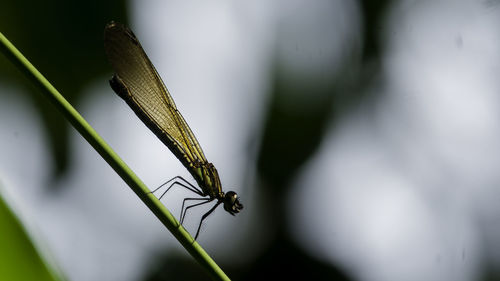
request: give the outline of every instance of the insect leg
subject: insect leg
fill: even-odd
[[[181,213],[179,217],[180,219],[180,221],[181,225],[184,219],[185,213],[185,211],[186,209],[184,208],[186,201],[191,200],[205,201],[209,202],[213,199],[207,198],[184,198],[181,208]],[[204,201],[203,203],[205,203]]]
[[[194,185],[187,185],[182,183],[178,181],[175,181],[167,188],[165,192],[164,191],[160,197],[159,196],[160,201],[162,197],[176,184],[181,186],[197,194],[198,195],[203,196],[203,193],[197,189],[192,186]]]
[[[184,178],[180,176],[176,176],[162,184],[157,188],[153,191],[150,193],[154,193],[160,189],[164,186],[168,184],[173,181],[182,181],[186,184],[193,188],[198,190],[198,188],[190,183],[190,182],[184,179]]]
[[[183,202],[183,207],[186,200],[204,200],[204,202],[192,204],[193,205],[187,206],[183,211],[181,208],[181,212],[180,223],[182,224],[185,217],[187,213],[187,210],[193,207],[194,207],[205,204],[212,201],[214,199],[210,198],[185,198]]]
[[[212,207],[208,212],[203,215],[201,219],[195,236],[195,240],[196,240],[199,234],[201,227],[202,224],[205,219],[223,202],[221,201],[220,201]]]
[[[150,193],[154,193],[160,189],[164,186],[170,183],[171,183],[169,187],[162,194],[159,198],[160,199],[176,184],[181,186],[200,196],[204,196],[203,192],[200,190],[195,186],[180,176],[177,176],[164,183],[157,188],[153,191]]]

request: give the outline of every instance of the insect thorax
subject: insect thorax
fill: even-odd
[[[220,199],[224,197],[224,193],[222,191],[220,179],[218,173],[216,169],[212,163],[199,163],[193,167],[192,174],[198,184],[202,189],[204,194],[211,198],[215,198]]]

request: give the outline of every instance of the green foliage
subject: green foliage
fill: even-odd
[[[29,235],[27,231],[6,201],[0,195],[0,276],[0,280],[9,280],[13,281],[20,280],[35,280],[40,281],[51,280],[62,280],[48,264],[44,260]]]

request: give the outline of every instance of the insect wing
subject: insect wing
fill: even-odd
[[[111,81],[113,88],[132,108],[140,118],[170,149],[189,170],[190,163],[196,162],[207,162],[203,152],[193,133],[178,110],[166,87],[135,36],[128,28],[120,24],[112,22],[106,26],[104,37],[105,50],[109,61],[116,72],[116,77]]]

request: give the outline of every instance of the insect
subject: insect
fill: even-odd
[[[207,160],[195,136],[177,108],[170,94],[156,70],[144,51],[138,40],[131,30],[120,23],[111,22],[105,26],[104,37],[104,46],[107,57],[115,72],[110,82],[111,87],[131,108],[140,119],[170,150],[181,162],[197,182],[198,188],[180,176],[176,176],[159,187],[153,193],[162,187],[169,184],[169,186],[159,199],[175,185],[183,187],[200,196],[202,198],[185,198],[181,208],[180,223],[182,224],[187,211],[191,208],[211,202],[216,200],[216,204],[202,216],[195,237],[195,241],[199,234],[202,223],[219,205],[223,204],[224,209],[233,216],[244,208],[235,191],[223,192],[218,173],[214,165]],[[195,201],[195,203],[187,204],[188,201]]]

